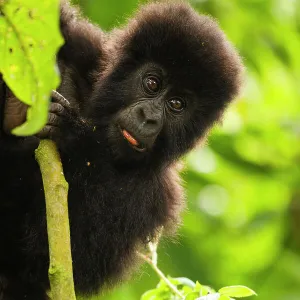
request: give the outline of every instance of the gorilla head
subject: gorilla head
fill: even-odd
[[[210,17],[198,15],[188,4],[180,3],[156,3],[143,7],[134,19],[122,29],[116,30],[111,33],[108,40],[106,50],[107,63],[92,98],[88,114],[97,123],[101,115],[107,121],[108,142],[116,159],[130,162],[145,159],[153,164],[154,163],[176,159],[194,146],[197,141],[205,136],[211,125],[221,117],[226,106],[238,93],[241,81],[242,66],[240,58],[233,47],[225,38],[223,33]]]

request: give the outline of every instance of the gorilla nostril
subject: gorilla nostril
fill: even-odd
[[[158,121],[154,119],[147,119],[145,122],[146,124],[151,125],[157,125],[158,123]]]
[[[140,109],[139,107],[138,116],[139,117],[141,122],[145,122],[146,120],[146,116],[143,108],[141,107]]]

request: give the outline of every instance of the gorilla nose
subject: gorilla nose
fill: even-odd
[[[148,105],[143,104],[135,108],[134,113],[134,118],[136,119],[137,127],[139,128],[140,134],[146,137],[156,137],[160,131],[162,127],[162,110],[154,107],[152,107]]]
[[[144,102],[137,103],[121,112],[117,121],[119,129],[121,130],[121,133],[125,139],[130,145],[132,147],[140,152],[143,152],[152,148],[154,144],[159,133],[160,133],[163,126],[163,110],[158,103],[149,102],[144,101]]]

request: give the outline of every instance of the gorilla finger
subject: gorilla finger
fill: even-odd
[[[59,103],[52,102],[51,104],[50,102],[50,105],[49,112],[55,114],[60,115],[58,116],[63,116],[65,112],[65,108]]]
[[[60,104],[64,107],[68,108],[70,107],[70,103],[66,98],[56,91],[52,89],[51,96],[53,100],[52,101]]]
[[[36,135],[37,137],[43,139],[49,138],[51,139],[58,135],[59,129],[59,128],[54,126],[48,125],[47,125],[37,134]]]
[[[60,124],[61,118],[57,115],[53,113],[49,113],[48,118],[48,120],[47,125],[58,126]]]

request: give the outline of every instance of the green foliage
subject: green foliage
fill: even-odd
[[[201,285],[197,280],[196,284],[187,278],[168,278],[171,282],[177,289],[181,293],[183,297],[180,297],[174,294],[167,284],[162,279],[158,284],[155,289],[152,289],[146,292],[142,295],[141,300],[178,300],[182,299],[187,300],[228,300],[232,299],[231,297],[239,298],[252,296],[257,294],[247,287],[243,286],[230,286],[221,288],[217,293],[209,287]]]
[[[224,296],[240,298],[243,297],[248,297],[256,294],[255,292],[247,287],[243,286],[227,286],[229,287],[224,287],[219,290],[220,295],[224,295]]]
[[[13,133],[17,135],[30,135],[40,131],[47,121],[49,98],[52,89],[55,89],[59,83],[59,76],[56,64],[56,54],[63,41],[60,33],[58,24],[59,12],[58,8],[59,0],[46,0],[42,1],[30,0],[23,1],[19,0],[14,0],[6,1],[4,0],[0,2],[0,71],[3,75],[4,80],[16,96],[18,98],[29,106],[26,123],[13,130]]]

